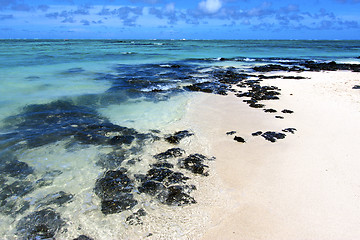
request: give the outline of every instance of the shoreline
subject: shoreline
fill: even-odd
[[[360,151],[357,146],[357,137],[360,133],[357,125],[360,120],[360,94],[353,87],[360,79],[360,73],[341,71],[335,72],[308,72],[296,73],[272,72],[265,75],[288,75],[304,76],[311,79],[265,79],[261,85],[274,85],[281,89],[280,100],[263,101],[267,107],[279,110],[286,109],[294,110],[294,114],[276,113],[265,113],[260,109],[250,108],[238,98],[231,94],[227,96],[199,94],[189,105],[187,119],[194,127],[196,133],[208,140],[210,154],[216,156],[215,171],[226,190],[227,197],[235,201],[235,204],[214,207],[210,210],[213,216],[210,227],[202,239],[357,239],[360,235],[360,230],[358,230],[360,208],[357,204],[360,194],[358,173],[360,169],[360,165],[357,161]],[[279,139],[274,143],[269,142],[260,136],[255,137],[250,134],[259,131],[273,131],[280,132],[286,128],[298,129],[294,134],[286,133],[286,139]],[[234,136],[243,137],[247,143],[240,143],[233,140]],[[277,119],[274,115],[282,115],[285,119]],[[235,135],[225,135],[230,131],[236,131]]]

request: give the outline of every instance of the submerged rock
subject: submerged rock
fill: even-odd
[[[56,205],[61,206],[66,203],[72,201],[72,200],[74,196],[71,194],[66,193],[63,191],[59,191],[59,192],[51,194],[49,194],[42,199],[40,201],[40,205],[49,205],[54,204]]]
[[[134,199],[132,192],[134,188],[134,185],[132,181],[127,175],[125,169],[121,169],[113,171],[111,170],[106,172],[103,177],[96,181],[94,190],[96,194],[101,200],[101,211],[105,214],[110,214],[117,213],[122,211],[131,209],[137,204],[137,200]]]
[[[160,153],[156,155],[154,155],[154,158],[158,160],[165,160],[171,158],[178,157],[182,156],[185,152],[185,151],[179,148],[171,148],[164,152]]]
[[[22,236],[23,239],[53,239],[55,235],[66,223],[61,219],[60,215],[51,208],[47,208],[42,210],[34,212],[26,216],[19,221],[16,227],[18,235]]]
[[[22,181],[18,180],[20,181],[16,181],[10,184],[4,184],[0,192],[0,206],[1,206],[5,205],[8,199],[13,197],[15,198],[24,196],[28,194],[34,190],[35,189],[33,184],[29,181]]]
[[[108,154],[102,154],[99,156],[99,160],[96,163],[96,165],[106,169],[115,169],[121,166],[121,163],[127,159],[127,157],[125,151],[115,151]]]
[[[168,205],[175,205],[179,206],[184,205],[195,204],[196,202],[194,198],[192,197],[187,193],[186,192],[187,190],[182,186],[177,185],[175,186],[171,186],[168,188],[167,189],[166,194],[164,194],[161,198],[164,203]]]
[[[184,159],[180,159],[179,162],[179,166],[182,168],[184,168],[196,174],[200,174],[204,176],[208,176],[209,175],[208,170],[209,167],[203,163],[207,160],[209,159],[203,155],[199,154],[193,154]]]
[[[279,139],[283,139],[287,136],[283,133],[274,132],[270,131],[268,131],[264,133],[260,136],[264,137],[267,140],[271,142],[276,142],[278,138]]]
[[[188,137],[193,135],[195,135],[187,130],[184,130],[182,131],[177,132],[172,135],[165,137],[165,140],[170,143],[175,144],[181,143],[180,142],[183,138]]]

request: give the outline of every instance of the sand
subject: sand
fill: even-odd
[[[266,113],[261,109],[253,109],[233,95],[221,96],[201,93],[190,103],[187,117],[194,130],[200,137],[208,140],[209,152],[217,158],[214,171],[221,182],[225,198],[233,200],[233,204],[219,204],[211,207],[211,219],[203,239],[229,239],[306,240],[335,240],[360,239],[360,98],[360,91],[351,88],[360,82],[360,73],[339,71],[334,72],[275,73],[275,75],[299,75],[311,78],[300,80],[278,79],[264,80],[261,85],[273,85],[282,89],[280,100],[264,101],[266,108],[273,108],[279,111],[286,109],[294,110],[294,114]],[[255,137],[250,134],[257,131],[280,131],[286,128],[297,128],[296,134],[286,133],[286,138],[272,143],[259,136]],[[233,140],[234,136],[242,136],[247,143],[240,143]],[[230,131],[237,131],[235,135],[225,135]],[[276,119],[275,115],[281,115],[285,119]]]

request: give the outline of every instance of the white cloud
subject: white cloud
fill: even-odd
[[[175,3],[170,3],[165,6],[165,10],[167,13],[171,13],[175,11]]]
[[[217,12],[222,6],[222,4],[220,0],[204,0],[199,3],[199,9],[207,13],[208,13],[212,14]]]

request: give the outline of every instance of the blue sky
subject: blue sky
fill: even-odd
[[[180,1],[168,0],[38,0],[0,0],[0,38],[18,38],[101,39],[239,39],[360,39],[360,0],[306,0],[302,1],[288,0],[275,1],[251,0],[184,0]]]

